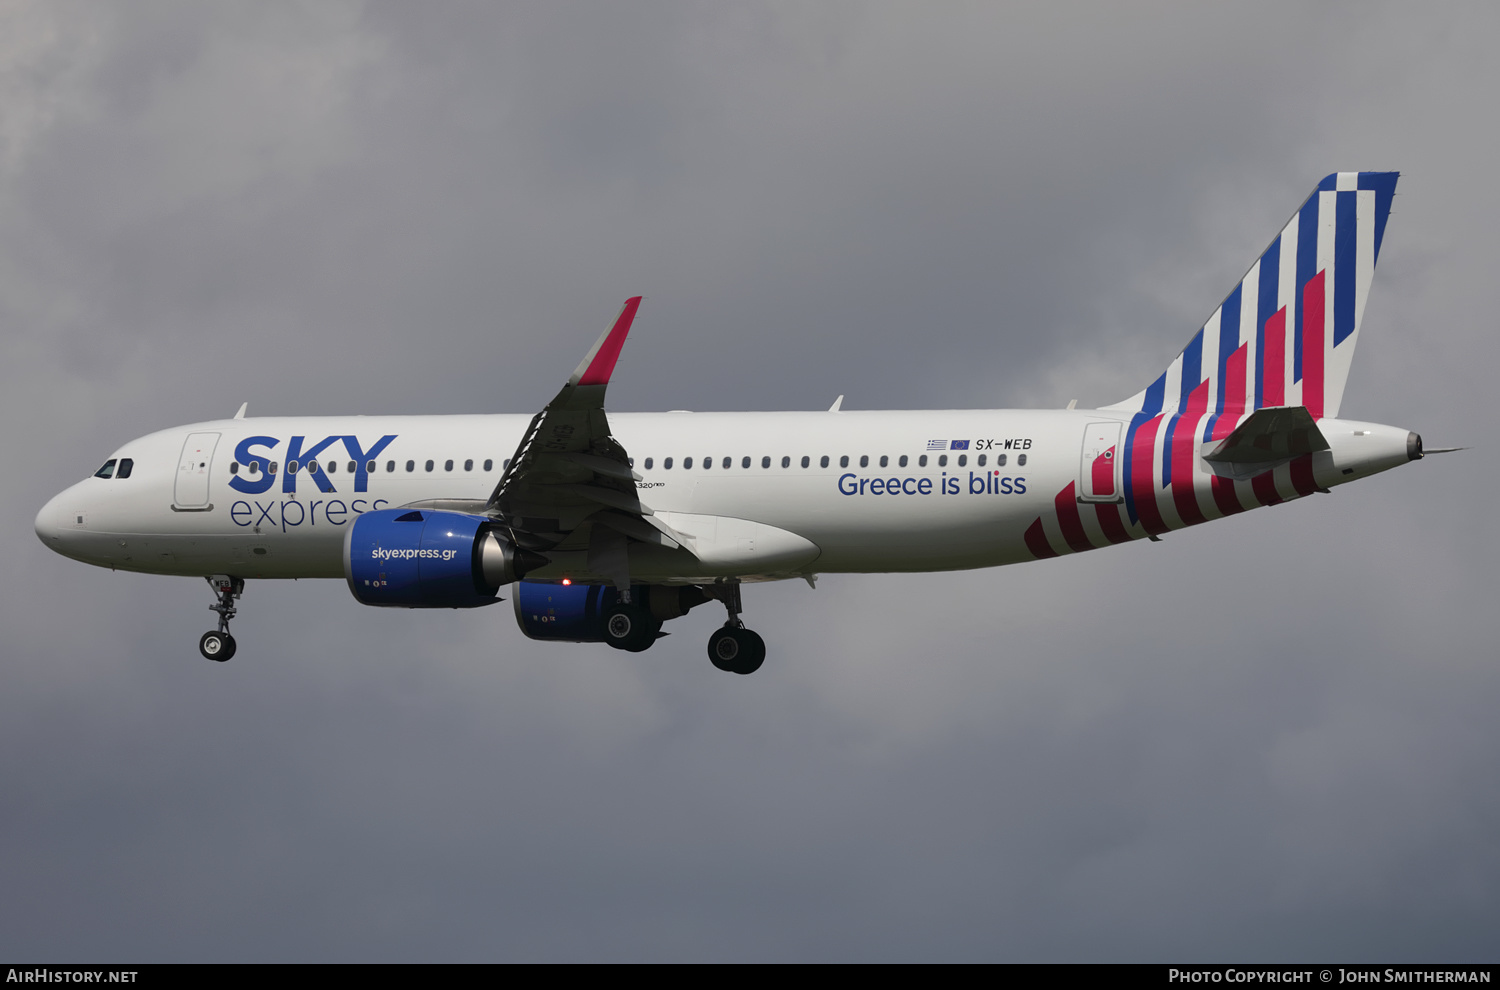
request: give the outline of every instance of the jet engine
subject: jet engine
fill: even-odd
[[[618,643],[608,632],[607,625],[612,609],[619,603],[619,595],[613,586],[519,581],[515,586],[514,607],[518,623],[526,636],[538,640]],[[685,614],[692,608],[709,600],[697,586],[634,585],[631,589],[632,605],[650,631],[649,644],[662,622]]]
[[[351,592],[361,603],[374,606],[417,608],[471,608],[495,603],[500,587],[519,580],[527,571],[547,561],[540,555],[516,548],[495,531],[491,520],[483,516],[456,512],[394,509],[365,512],[354,521],[345,537],[344,570]]]

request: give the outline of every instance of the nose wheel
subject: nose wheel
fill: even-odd
[[[761,636],[745,627],[739,616],[742,611],[739,580],[704,587],[704,592],[724,603],[728,614],[726,624],[714,632],[709,641],[707,650],[710,661],[716,668],[727,672],[745,675],[753,673],[760,668],[765,658],[766,648]]]
[[[244,579],[223,575],[216,575],[205,578],[217,595],[217,603],[208,607],[219,615],[218,629],[205,632],[200,639],[199,646],[200,653],[207,659],[224,663],[234,656],[237,646],[236,641],[229,632],[229,620],[238,613],[234,603],[243,593]]]
[[[229,660],[234,654],[236,650],[236,642],[233,637],[226,632],[210,631],[203,634],[199,643],[200,653],[207,659],[222,662]]]

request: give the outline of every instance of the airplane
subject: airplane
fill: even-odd
[[[945,571],[1030,562],[1129,542],[1322,492],[1425,456],[1417,433],[1338,416],[1399,172],[1339,172],[1325,177],[1167,369],[1130,399],[1096,409],[1028,410],[842,411],[842,395],[827,412],[607,413],[605,393],[641,300],[632,297],[549,403],[536,415],[301,417],[235,417],[176,427],[126,442],[94,474],[53,497],[35,518],[37,537],[61,555],[110,569],[207,578],[219,624],[199,639],[203,657],[226,662],[237,650],[228,628],[248,579],[343,578],[357,602],[384,608],[472,608],[496,604],[508,587],[521,632],[536,640],[600,643],[639,653],[663,636],[662,625],[712,600],[728,612],[706,647],[714,667],[745,675],[761,667],[767,647],[742,621],[742,584],[839,573]]]

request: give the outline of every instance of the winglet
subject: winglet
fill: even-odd
[[[240,420],[245,418],[248,406],[248,401],[245,401],[239,408],[233,418],[237,420]]]
[[[606,385],[609,381],[642,298],[638,296],[628,299],[612,327],[601,336],[569,378],[568,384],[584,386],[593,385]]]

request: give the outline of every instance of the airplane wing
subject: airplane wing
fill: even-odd
[[[604,404],[605,391],[642,298],[629,298],[611,328],[600,337],[553,400],[533,418],[487,504],[486,512],[497,519],[518,548],[540,553],[557,550],[588,550],[588,569],[610,579],[622,592],[630,587],[627,548],[632,540],[676,548],[684,543],[641,502],[634,483],[641,478],[632,469],[626,449],[612,436]]]

